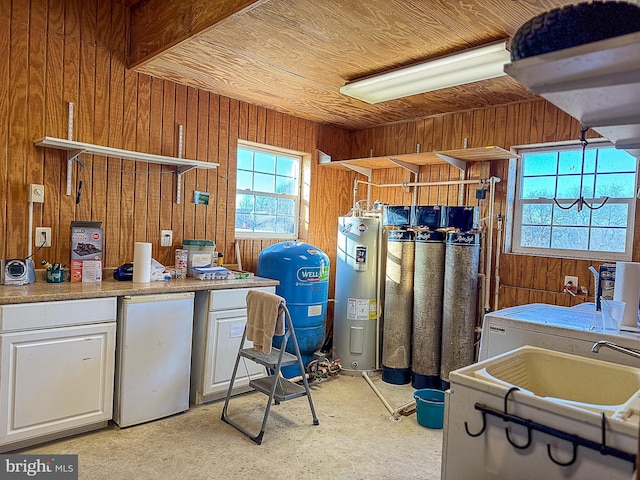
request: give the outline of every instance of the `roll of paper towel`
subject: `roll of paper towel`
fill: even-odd
[[[621,326],[638,327],[638,313],[640,294],[640,263],[634,262],[617,262],[616,266],[614,294],[614,300],[626,303]]]
[[[134,248],[133,271],[133,282],[140,283],[146,283],[150,282],[152,251],[152,244],[143,242],[135,242]]]

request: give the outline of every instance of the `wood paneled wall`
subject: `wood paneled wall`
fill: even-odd
[[[134,241],[151,241],[155,257],[164,262],[172,249],[159,247],[159,229],[173,229],[176,244],[183,238],[211,236],[224,243],[229,226],[223,209],[226,204],[226,178],[229,167],[229,142],[227,138],[219,139],[218,128],[232,129],[229,112],[233,108],[229,100],[124,70],[126,8],[118,2],[36,0],[29,2],[3,0],[0,21],[9,28],[2,28],[2,74],[9,82],[3,82],[2,101],[8,108],[0,112],[9,129],[2,162],[2,184],[6,186],[6,221],[0,250],[5,257],[24,256],[27,252],[27,186],[31,183],[45,184],[45,203],[34,207],[34,225],[52,226],[53,246],[36,253],[35,259],[66,263],[69,257],[69,225],[72,220],[102,221],[105,232],[105,265],[112,266],[132,259]],[[184,175],[182,205],[175,204],[176,179],[172,168],[100,156],[82,155],[83,168],[76,163],[73,174],[74,185],[72,196],[66,196],[66,152],[33,147],[34,140],[45,135],[67,138],[67,102],[74,102],[73,140],[146,152],[177,155],[177,132],[179,123],[185,126],[184,157],[220,162],[220,169],[211,172],[193,171]],[[222,199],[222,212],[193,205],[187,197],[196,186]],[[80,180],[83,186],[80,204],[74,201]]]
[[[348,158],[356,158],[416,152],[418,144],[420,151],[456,149],[467,147],[480,147],[493,145],[508,149],[512,146],[579,139],[581,127],[578,122],[548,102],[540,99],[497,107],[449,114],[406,123],[396,124],[355,132],[350,141],[352,149]],[[576,275],[593,296],[593,280],[588,268],[590,264],[596,266],[604,262],[508,254],[502,254],[500,259],[499,282],[499,308],[534,302],[571,305],[592,299],[587,296],[572,297],[562,291],[564,275]],[[494,176],[503,180],[496,185],[495,212],[506,219],[507,203],[507,185],[509,162],[505,160],[470,164],[466,178],[476,179]],[[461,187],[455,186],[418,187],[418,204],[457,205]],[[449,165],[421,166],[418,181],[423,182],[460,179],[460,171]],[[403,188],[380,188],[372,187],[370,199],[404,205],[411,203],[413,192]],[[400,183],[414,180],[407,172],[399,168],[374,171],[373,183]],[[466,187],[466,205],[480,205],[482,218],[487,212],[487,200],[478,202],[475,198],[476,186]],[[495,271],[491,271],[491,307],[495,306],[493,291],[497,284]],[[634,261],[639,258],[638,234],[634,236]],[[495,266],[497,247],[494,243],[492,265]],[[494,242],[497,242],[497,221],[494,225]],[[504,237],[499,249],[503,252]],[[589,137],[598,136],[590,131]]]
[[[212,93],[139,74],[125,68],[127,10],[120,0],[0,0],[0,211],[0,258],[22,257],[27,254],[28,184],[45,184],[45,204],[34,204],[33,226],[52,226],[54,245],[35,254],[36,264],[43,260],[66,263],[69,258],[69,225],[72,220],[101,221],[105,230],[105,266],[113,267],[132,259],[134,241],[153,242],[153,257],[166,264],[173,264],[172,252],[186,238],[213,238],[229,263],[234,263],[235,159],[238,138],[311,153],[309,197],[300,238],[326,251],[335,265],[337,217],[348,212],[352,205],[353,182],[359,175],[317,165],[317,149],[331,155],[334,160],[415,152],[419,143],[421,151],[464,148],[494,145],[509,149],[514,145],[578,139],[580,127],[576,121],[541,99],[498,107],[455,113],[357,131],[349,131],[319,124]],[[589,261],[503,254],[500,260],[500,307],[539,301],[560,304],[582,301],[560,293],[564,275],[575,275],[592,291]],[[45,135],[67,138],[67,102],[75,103],[74,140],[145,152],[176,155],[178,125],[184,125],[184,157],[221,164],[216,171],[193,170],[183,175],[181,203],[176,203],[176,176],[172,168],[114,158],[83,155],[84,167],[74,166],[73,196],[66,196],[66,153],[34,146],[33,141]],[[502,179],[496,190],[496,212],[506,215],[508,161],[471,164],[467,178],[484,178],[493,175]],[[460,186],[420,187],[417,202],[424,204],[457,204]],[[389,189],[371,188],[371,198],[396,204],[411,204],[414,192],[401,188]],[[422,166],[418,181],[457,180],[461,174],[453,166]],[[255,272],[258,253],[272,241],[239,241],[243,267]],[[374,183],[400,183],[413,180],[402,168],[375,171]],[[209,191],[213,200],[209,206],[193,204],[193,190]],[[171,229],[174,233],[173,247],[159,247],[160,229]],[[467,187],[466,203],[475,204],[475,187]],[[79,180],[83,182],[81,203],[74,203]],[[368,190],[360,187],[357,198],[365,198]],[[479,203],[486,213],[486,202]]]
[[[173,265],[173,251],[186,238],[214,239],[227,262],[235,264],[234,225],[237,139],[242,139],[312,153],[310,200],[303,236],[311,241],[325,236],[320,227],[326,211],[315,208],[315,201],[326,202],[319,187],[340,184],[339,173],[325,172],[316,184],[318,124],[218,95],[144,75],[125,68],[127,8],[119,1],[84,0],[0,0],[0,123],[3,127],[0,141],[0,258],[23,257],[27,255],[28,184],[45,184],[45,203],[34,205],[33,226],[52,226],[53,246],[35,253],[36,265],[43,259],[68,264],[71,220],[101,221],[105,231],[105,266],[112,267],[132,260],[134,241],[152,242],[154,258],[165,264]],[[177,156],[179,124],[184,126],[183,157],[221,164],[217,170],[192,170],[184,174],[180,204],[176,203],[177,178],[172,167],[91,155],[81,156],[84,167],[74,166],[72,196],[66,196],[66,152],[35,147],[33,141],[45,135],[67,138],[67,102],[75,103],[74,140],[145,152]],[[254,271],[258,252],[271,242],[257,241],[240,243],[244,266]],[[209,206],[193,204],[193,190],[209,191],[212,200]],[[160,229],[172,229],[174,236],[173,247],[159,247]],[[81,203],[74,203],[79,180],[83,182]]]

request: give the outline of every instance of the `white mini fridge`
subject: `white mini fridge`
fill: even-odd
[[[126,296],[118,299],[115,393],[114,398],[114,420],[121,428],[157,419],[187,410],[189,406],[189,393],[193,316],[194,292],[156,295]]]
[[[621,331],[617,333],[610,331],[603,331],[600,311],[596,313],[594,304],[584,304],[577,307],[566,307],[543,304],[528,304],[486,313],[483,323],[478,362],[525,345],[529,345],[577,355],[636,367],[640,366],[638,359],[603,347],[598,353],[591,352],[592,345],[599,340],[607,340],[629,349],[640,350],[640,333],[636,331]]]

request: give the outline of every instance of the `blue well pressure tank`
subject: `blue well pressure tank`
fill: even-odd
[[[323,251],[308,243],[288,241],[275,244],[266,248],[259,254],[257,272],[258,276],[279,280],[280,284],[276,288],[276,293],[285,299],[291,316],[303,362],[306,366],[313,358],[313,354],[322,344],[325,334],[326,312],[328,296],[329,258]],[[284,376],[289,378],[302,374],[296,365],[282,368]],[[281,345],[282,337],[274,337],[273,345],[278,349]],[[293,353],[293,342],[288,341],[287,352]]]

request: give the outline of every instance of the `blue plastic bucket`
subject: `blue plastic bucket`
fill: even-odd
[[[434,389],[421,389],[415,391],[413,395],[416,402],[416,410],[417,420],[420,425],[434,429],[442,429],[444,418],[444,401],[445,395],[443,391]]]

